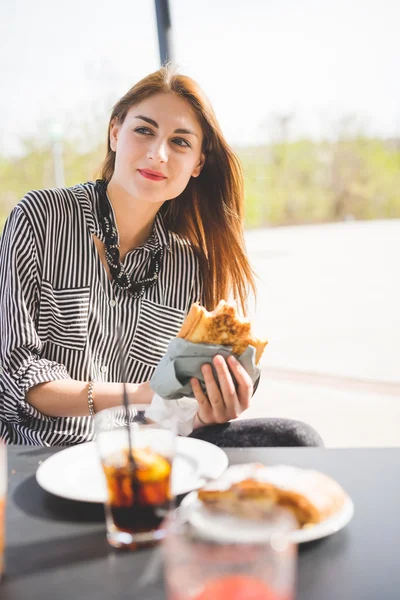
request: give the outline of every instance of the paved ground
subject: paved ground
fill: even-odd
[[[316,226],[290,227],[250,231],[246,233],[247,246],[252,263],[259,276],[257,308],[252,310],[255,331],[270,340],[262,361],[263,377],[250,409],[243,416],[284,416],[304,420],[316,427],[329,447],[358,446],[400,446],[400,220],[389,221],[353,222]]]

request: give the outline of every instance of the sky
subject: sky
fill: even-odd
[[[290,116],[287,133],[292,139],[304,135],[316,138],[335,134],[344,118],[351,115],[353,126],[372,134],[387,137],[400,137],[400,48],[399,42],[400,0],[201,0],[170,0],[174,58],[181,71],[197,80],[211,100],[228,141],[235,145],[260,144],[277,136],[277,117]],[[1,95],[0,154],[17,154],[20,150],[19,139],[33,135],[48,138],[57,126],[65,136],[79,135],[88,139],[103,139],[110,108],[135,82],[160,66],[154,0],[115,0],[101,3],[93,0],[71,0],[62,4],[53,0],[3,0],[0,4],[0,51]]]

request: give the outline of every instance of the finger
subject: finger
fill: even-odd
[[[209,401],[213,410],[213,414],[215,422],[219,423],[223,423],[228,420],[225,413],[225,404],[218,385],[213,373],[211,365],[206,364],[202,366],[202,372],[206,388]]]
[[[192,377],[191,382],[193,392],[197,401],[200,405],[210,406],[211,409],[211,406],[209,400],[207,396],[204,392],[199,381],[197,379],[193,378]]]
[[[242,410],[239,401],[234,383],[226,361],[222,356],[218,355],[214,357],[213,361],[218,377],[218,381],[222,394],[223,399],[225,406],[225,411],[227,420],[236,418]]]
[[[240,406],[242,411],[248,409],[253,390],[253,385],[252,381],[250,377],[246,371],[240,363],[233,355],[228,358],[228,363],[236,380],[238,385],[237,390],[237,394]]]
[[[207,396],[203,391],[199,381],[194,378],[190,379],[193,392],[198,403],[198,413],[200,418],[202,422],[208,424],[213,422],[213,411],[211,405]]]

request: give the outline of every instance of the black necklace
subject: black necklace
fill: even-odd
[[[145,277],[141,280],[136,282],[132,281],[128,276],[123,265],[120,260],[119,246],[118,241],[118,235],[111,208],[107,195],[107,185],[105,181],[98,179],[95,184],[99,197],[99,201],[100,223],[105,242],[105,254],[106,260],[111,272],[113,279],[120,288],[129,292],[135,298],[142,297],[146,290],[154,286],[157,282],[164,251],[162,246],[158,246],[155,250],[151,249],[151,261]]]

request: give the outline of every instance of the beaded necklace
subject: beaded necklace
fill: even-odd
[[[107,183],[103,180],[96,180],[95,186],[99,196],[99,201],[100,223],[105,242],[105,256],[113,279],[118,287],[129,292],[134,298],[138,298],[142,297],[146,290],[154,286],[157,282],[160,268],[163,257],[164,250],[162,245],[150,250],[151,254],[151,258],[149,267],[144,278],[136,282],[132,281],[128,276],[120,259],[118,239],[118,235],[109,200],[107,196]]]

